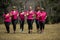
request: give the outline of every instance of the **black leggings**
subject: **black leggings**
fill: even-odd
[[[9,34],[10,30],[9,25],[10,27],[10,22],[4,22],[5,24],[6,29]]]
[[[12,20],[13,28],[14,31],[16,31],[16,28],[17,20]]]
[[[44,30],[45,26],[45,22],[39,22],[39,24],[40,30]]]
[[[21,28],[23,32],[24,26],[24,20],[20,20],[20,30]]]
[[[35,21],[36,23],[36,28],[39,29],[39,20],[36,19]]]
[[[33,29],[32,24],[33,26],[33,20],[31,20],[27,19],[28,26],[28,30],[32,30]]]

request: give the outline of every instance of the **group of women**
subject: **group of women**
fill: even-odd
[[[32,7],[30,5],[29,10],[25,11],[18,12],[18,10],[16,10],[16,6],[13,7],[13,10],[9,12],[8,11],[5,11],[3,15],[4,18],[4,23],[5,23],[6,29],[8,34],[10,32],[10,29],[9,30],[10,22],[12,22],[13,25],[14,34],[16,32],[16,25],[18,20],[19,20],[20,23],[20,31],[23,32],[24,28],[25,17],[27,17],[27,24],[28,24],[28,33],[32,33],[32,30],[33,30],[33,23],[35,19],[35,22],[36,22],[36,28],[37,28],[37,32],[40,32],[41,33],[44,32],[45,23],[47,16],[46,12],[44,11],[44,8],[40,8],[40,6],[37,6],[35,9],[35,10],[32,10]],[[18,19],[18,20],[17,19]]]

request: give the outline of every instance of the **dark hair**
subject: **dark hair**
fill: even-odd
[[[5,10],[4,13],[7,14],[8,12],[9,11]]]
[[[38,4],[35,8],[35,12],[36,11],[40,10],[40,6]],[[39,10],[38,8],[39,6]]]

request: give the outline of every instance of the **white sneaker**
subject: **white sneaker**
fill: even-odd
[[[24,33],[24,31],[21,32]]]
[[[24,33],[24,30],[23,32],[21,28],[20,31],[20,32]]]
[[[20,32],[22,32],[22,29],[20,29]]]

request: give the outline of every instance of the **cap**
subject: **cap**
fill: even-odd
[[[16,6],[11,7],[14,9],[16,9]]]

